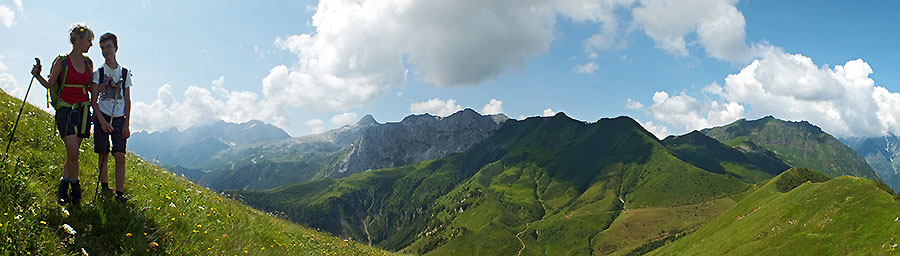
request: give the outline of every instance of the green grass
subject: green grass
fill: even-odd
[[[128,158],[126,194],[131,198],[126,206],[105,197],[95,198],[97,156],[93,152],[90,139],[81,145],[80,178],[84,191],[84,200],[80,206],[55,204],[54,189],[60,177],[64,156],[62,142],[56,135],[52,116],[29,105],[23,114],[10,153],[0,165],[0,241],[0,255],[80,255],[82,250],[93,255],[131,254],[144,255],[386,255],[391,253],[306,228],[251,208],[199,186],[130,154]],[[0,144],[5,145],[22,101],[0,92]],[[77,233],[73,236],[64,230],[63,225],[71,226]],[[64,217],[63,210],[69,213]]]
[[[867,255],[885,255],[897,253],[895,244],[900,243],[900,222],[896,221],[900,213],[900,202],[897,197],[880,188],[877,182],[849,176],[840,177],[825,181],[822,174],[802,169],[794,168],[750,192],[733,207],[694,233],[652,252],[651,255]]]

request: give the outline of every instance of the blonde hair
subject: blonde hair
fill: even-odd
[[[94,39],[94,34],[92,30],[82,23],[76,23],[72,25],[69,31],[69,39],[71,44],[74,44],[77,39],[86,38],[91,41]]]

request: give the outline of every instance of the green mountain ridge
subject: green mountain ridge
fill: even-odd
[[[704,129],[701,132],[726,144],[736,146],[750,142],[772,152],[787,165],[818,170],[831,177],[849,175],[876,180],[880,179],[875,172],[866,162],[864,158],[829,134],[823,132],[820,128],[805,121],[797,122],[783,121],[770,116],[751,121],[741,119],[727,125],[719,127]]]
[[[768,151],[764,149],[751,150],[752,144],[743,144],[745,147],[731,147],[705,135],[697,130],[681,136],[670,136],[661,141],[676,157],[710,172],[728,174],[749,183],[754,183],[769,179],[790,168],[784,163]]]
[[[708,172],[678,159],[652,135],[630,118],[603,119],[590,124],[572,119],[561,113],[551,118],[529,118],[523,121],[508,121],[490,138],[461,153],[411,166],[371,171],[339,179],[327,179],[283,187],[263,192],[228,191],[239,195],[244,202],[264,210],[283,212],[289,219],[384,248],[412,253],[484,255],[513,254],[521,250],[528,255],[563,252],[567,254],[610,253],[624,254],[676,231],[694,230],[721,210],[729,202],[709,203],[748,189],[747,184],[729,175]],[[649,229],[632,240],[624,241],[605,232],[633,222],[616,222],[618,215],[634,216],[655,215],[669,230]],[[701,216],[692,221],[658,217],[661,212],[680,214],[674,217]],[[678,211],[673,208],[705,204],[702,211]]]
[[[271,216],[192,183],[181,177],[130,154],[128,158],[126,194],[130,199],[125,206],[108,197],[95,197],[97,158],[90,139],[81,145],[80,176],[84,197],[80,205],[57,205],[54,192],[60,178],[60,169],[65,158],[64,147],[55,131],[55,123],[52,116],[29,104],[22,115],[9,155],[1,155],[3,160],[0,164],[0,237],[0,255],[248,255],[388,255],[392,253],[335,237]],[[5,92],[0,94],[0,144],[6,145],[22,101],[9,96]]]

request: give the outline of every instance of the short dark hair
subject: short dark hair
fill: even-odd
[[[99,38],[99,42],[102,44],[104,41],[111,40],[116,48],[118,48],[117,41],[117,37],[116,35],[109,32],[108,32],[104,34]]]

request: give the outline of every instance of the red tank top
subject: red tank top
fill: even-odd
[[[68,71],[65,78],[65,84],[76,85],[87,85],[91,83],[92,75],[86,64],[83,73],[78,73],[72,64],[71,58],[66,58],[68,62],[67,66]],[[63,87],[60,96],[61,99],[70,104],[89,101],[90,98],[86,91],[79,87]]]

